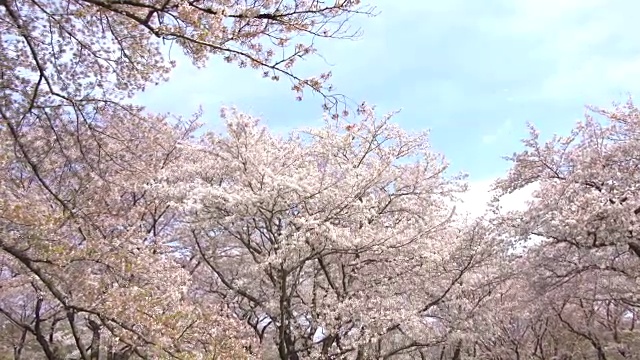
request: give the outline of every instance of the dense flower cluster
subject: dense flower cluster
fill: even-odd
[[[307,358],[344,356],[367,357],[413,350],[444,340],[458,319],[455,313],[440,315],[440,305],[461,293],[457,286],[488,259],[491,250],[485,248],[481,231],[466,231],[452,226],[453,209],[450,204],[463,187],[458,181],[442,176],[446,166],[441,157],[431,151],[425,134],[407,134],[391,122],[390,116],[377,118],[371,108],[361,107],[361,121],[351,124],[326,118],[324,127],[297,132],[286,138],[274,137],[253,118],[233,110],[227,113],[227,135],[206,134],[178,168],[167,168],[163,177],[149,187],[156,193],[168,195],[184,218],[182,232],[192,255],[192,271],[206,292],[210,292],[252,326],[258,339],[273,338],[280,358],[290,358],[291,354]],[[396,335],[400,347],[376,345],[377,340]]]

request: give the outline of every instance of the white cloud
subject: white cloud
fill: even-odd
[[[511,119],[507,119],[501,126],[496,129],[493,133],[482,136],[482,141],[485,145],[489,145],[494,143],[498,140],[504,136],[508,134],[508,133],[512,128],[512,123]]]
[[[529,0],[511,1],[503,0],[503,6],[508,12],[502,16],[484,19],[480,25],[482,30],[497,37],[517,39],[531,45],[527,55],[530,59],[535,59],[549,68],[546,78],[542,78],[538,86],[533,87],[527,98],[531,100],[557,100],[581,99],[587,101],[611,97],[625,91],[637,89],[640,79],[640,49],[634,35],[640,30],[636,18],[640,3],[624,2],[614,2],[602,0]]]
[[[565,28],[567,24],[567,19],[586,11],[593,11],[609,5],[610,1],[600,0],[528,0],[510,1],[506,0],[502,2],[506,8],[510,10],[512,15],[502,26],[507,25],[510,31],[514,31],[520,34],[545,32],[550,33],[553,29]]]
[[[481,216],[488,210],[488,205],[495,193],[491,191],[492,185],[498,177],[482,180],[469,182],[469,189],[462,197],[462,203],[456,206],[459,214],[466,214],[473,218]],[[511,194],[506,195],[501,198],[499,203],[503,211],[513,211],[526,209],[527,201],[531,200],[533,191],[537,188],[537,185],[530,185]]]
[[[571,97],[580,96],[587,98],[593,97],[594,90],[606,92],[610,97],[613,93],[617,95],[625,91],[630,91],[637,88],[640,81],[640,56],[629,59],[607,59],[594,56],[578,66],[567,63],[561,63],[555,74],[544,81],[541,92],[542,96],[561,100]]]

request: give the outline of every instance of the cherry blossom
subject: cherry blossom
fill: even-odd
[[[447,163],[429,147],[427,133],[411,134],[400,129],[388,116],[377,117],[371,108],[361,107],[359,121],[354,124],[326,117],[324,127],[293,132],[289,137],[274,136],[257,119],[232,109],[225,111],[226,135],[206,134],[178,168],[167,168],[163,176],[150,187],[160,196],[166,196],[183,211],[182,244],[190,249],[192,260],[191,270],[203,290],[216,296],[252,327],[267,352],[270,345],[280,359],[341,357],[346,358],[371,358],[416,354],[447,340],[454,330],[465,326],[461,314],[469,305],[460,295],[482,287],[485,279],[479,271],[493,258],[493,247],[486,243],[486,231],[481,224],[470,224],[465,228],[455,223],[452,202],[465,187],[460,178],[443,176]]]
[[[530,138],[523,142],[527,149],[509,158],[515,164],[507,176],[496,183],[496,188],[506,194],[533,184],[538,186],[525,210],[502,213],[495,223],[524,249],[519,260],[525,281],[520,280],[516,291],[520,293],[511,304],[521,303],[520,311],[526,315],[519,320],[524,322],[521,352],[528,345],[531,356],[545,357],[549,350],[553,356],[564,358],[631,359],[638,354],[637,311],[640,304],[640,288],[637,280],[640,275],[640,248],[637,237],[640,208],[638,163],[640,126],[640,113],[630,101],[611,110],[592,108],[584,121],[578,122],[569,136],[554,136],[546,142],[540,141],[540,135],[534,127],[530,126]],[[550,341],[555,343],[555,349],[543,350],[541,345]],[[530,331],[539,330],[535,336]]]

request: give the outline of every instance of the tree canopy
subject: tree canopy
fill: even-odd
[[[329,83],[330,72],[303,79],[296,71],[296,61],[315,55],[314,40],[353,38],[352,16],[374,14],[374,8],[354,0],[326,2],[314,0],[252,1],[218,0],[0,0],[0,359],[252,359],[549,359],[635,359],[640,353],[640,335],[637,328],[640,299],[639,179],[640,169],[640,112],[631,101],[608,110],[596,108],[567,135],[542,142],[533,125],[523,150],[510,157],[511,171],[493,184],[497,196],[484,215],[472,219],[455,208],[467,189],[464,175],[450,175],[446,158],[431,148],[428,132],[408,132],[395,122],[394,114],[381,114],[365,102],[350,113]],[[224,133],[204,131],[198,112],[191,119],[152,113],[130,100],[138,92],[169,77],[174,65],[165,51],[175,45],[198,67],[205,68],[211,56],[259,71],[268,79],[289,81],[297,98],[310,90],[325,97],[323,125],[278,136],[259,120],[237,109],[223,109]],[[532,197],[522,210],[506,211],[498,204],[502,196],[535,185]]]

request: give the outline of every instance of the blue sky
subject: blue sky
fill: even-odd
[[[504,173],[509,164],[500,158],[520,149],[519,139],[526,135],[525,123],[530,120],[541,129],[543,135],[567,132],[584,113],[584,104],[608,106],[613,101],[624,100],[628,93],[635,94],[640,86],[640,25],[637,19],[640,2],[628,0],[539,0],[429,1],[369,0],[380,12],[378,17],[358,19],[357,24],[364,32],[360,41],[336,41],[321,43],[319,48],[326,61],[317,58],[300,64],[297,70],[305,76],[331,70],[334,75],[332,82],[339,92],[349,95],[353,100],[376,104],[381,111],[403,109],[395,119],[407,129],[431,129],[433,146],[450,160],[453,170],[469,172],[473,181],[482,182]],[[263,118],[269,126],[280,130],[310,125],[321,118],[320,98],[308,97],[302,102],[296,102],[288,82],[275,83],[260,78],[260,72],[238,68],[213,59],[208,68],[199,71],[179,58],[179,65],[169,82],[148,90],[138,98],[151,110],[172,112],[187,115],[203,105],[205,118],[213,126],[219,125],[218,111],[221,105],[232,105]]]

